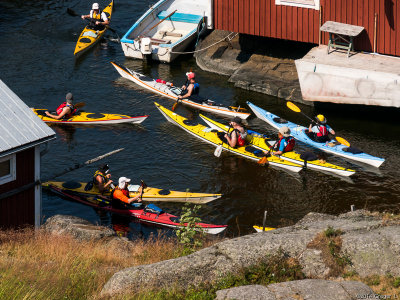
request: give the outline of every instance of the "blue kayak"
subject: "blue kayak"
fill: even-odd
[[[304,127],[283,119],[255,105],[250,102],[246,102],[250,108],[255,114],[256,116],[266,122],[274,128],[278,129],[284,126],[289,127],[291,131],[291,135],[296,139],[300,141],[323,151],[347,158],[353,160],[374,166],[375,167],[379,167],[384,161],[384,159],[367,154],[356,148],[346,146],[338,143],[334,140],[328,142],[322,143],[317,142],[311,139],[305,132],[308,132],[308,128]]]

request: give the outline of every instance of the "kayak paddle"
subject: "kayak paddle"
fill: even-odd
[[[267,153],[265,153],[265,156],[260,159],[257,163],[263,166],[266,164],[268,164],[268,157],[270,157],[271,150],[275,147],[278,142],[278,141],[277,139],[273,146],[270,146],[270,147]]]
[[[84,107],[86,105],[85,102],[79,102],[75,104],[74,107],[74,108],[78,109]]]
[[[310,117],[302,112],[298,106],[297,106],[293,103],[289,101],[287,101],[287,107],[293,111],[298,112],[299,112],[304,116],[306,117],[313,122],[315,122],[315,120],[314,120]]]
[[[81,15],[77,14],[75,11],[70,8],[67,8],[67,13],[71,16],[77,17],[81,17]],[[117,34],[116,30],[115,30],[107,25],[105,26],[111,31],[117,35],[118,39],[119,42],[120,40],[119,35]],[[90,21],[93,19],[88,20],[90,19],[86,19],[84,20]]]

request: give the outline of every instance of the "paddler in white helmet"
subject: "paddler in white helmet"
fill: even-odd
[[[320,143],[324,143],[328,141],[330,141],[329,134],[335,135],[335,131],[330,127],[327,124],[327,120],[324,115],[320,114],[315,117],[316,122],[313,122],[309,125],[308,136],[315,141]]]
[[[88,15],[82,15],[81,18],[84,19],[91,19],[91,24],[89,25],[92,29],[97,30],[103,30],[107,24],[108,26],[109,24],[109,20],[107,16],[104,12],[100,10],[100,7],[98,3],[93,3],[92,5],[92,9]]]
[[[126,177],[120,177],[118,182],[118,186],[111,192],[112,204],[113,208],[122,209],[129,209],[131,203],[137,201],[137,202],[141,202],[141,197],[143,193],[144,188],[144,184],[143,182],[137,191],[138,193],[135,197],[130,197],[130,192],[128,188],[128,186],[131,181],[132,180]]]

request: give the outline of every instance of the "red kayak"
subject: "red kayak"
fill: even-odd
[[[186,224],[181,225],[177,216],[164,212],[151,212],[151,205],[128,209],[119,209],[113,208],[109,199],[97,196],[86,196],[68,193],[54,186],[50,185],[49,187],[51,191],[57,194],[81,203],[117,214],[134,217],[143,222],[171,228],[178,228],[186,226],[188,225]],[[216,225],[204,223],[197,223],[197,226],[201,227],[206,233],[213,234],[217,234],[223,231],[227,228],[227,225]]]

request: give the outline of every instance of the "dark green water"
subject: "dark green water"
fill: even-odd
[[[149,118],[140,126],[53,128],[57,133],[57,140],[51,143],[49,152],[42,160],[42,177],[47,177],[65,168],[120,147],[125,147],[124,151],[107,160],[115,180],[120,176],[127,176],[136,181],[143,179],[151,186],[180,190],[223,193],[224,197],[200,208],[200,215],[205,222],[230,225],[226,233],[230,236],[252,232],[252,225],[262,223],[263,211],[268,210],[268,226],[274,227],[292,223],[311,211],[336,214],[348,211],[353,203],[359,209],[399,211],[400,169],[399,110],[365,109],[350,106],[326,105],[313,108],[302,107],[307,114],[324,113],[338,134],[366,152],[387,159],[380,169],[363,167],[332,156],[328,161],[357,170],[350,181],[313,171],[302,171],[297,175],[276,169],[259,167],[256,163],[224,152],[219,159],[213,155],[214,147],[203,143],[167,121],[154,106],[154,100],[170,108],[173,102],[141,90],[133,83],[121,78],[109,62],[115,61],[152,77],[172,81],[178,84],[184,82],[186,73],[191,67],[196,73],[204,95],[223,103],[244,105],[247,100],[296,123],[307,124],[306,118],[287,109],[280,100],[261,94],[241,90],[226,82],[228,78],[200,70],[191,56],[183,56],[170,65],[126,59],[119,44],[109,41],[102,42],[76,62],[73,53],[77,38],[86,23],[65,13],[70,7],[80,14],[88,12],[92,4],[88,1],[0,1],[2,15],[0,25],[1,79],[32,108],[56,108],[69,90],[73,93],[77,102],[86,101],[85,111],[94,112],[121,113],[130,115],[149,114]],[[119,223],[106,215],[97,213],[92,208],[64,200],[54,195],[43,193],[43,209],[44,219],[56,214],[71,214],[102,224]],[[111,24],[121,35],[144,13],[149,3],[145,1],[118,0]],[[58,180],[90,180],[97,165],[91,165],[65,175]],[[275,133],[264,121],[251,117],[248,122],[253,129],[266,133]],[[156,230],[137,223],[129,223],[132,236],[146,234]],[[159,206],[174,214],[180,214],[180,204],[167,203]],[[187,116],[198,113],[179,106],[177,113]]]

